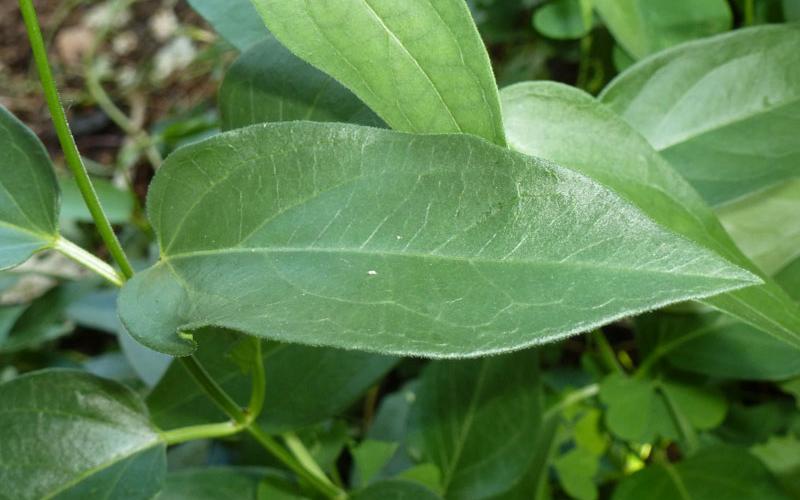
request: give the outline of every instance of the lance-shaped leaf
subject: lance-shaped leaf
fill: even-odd
[[[339,80],[367,104],[392,128],[408,132],[431,133],[463,132],[476,135],[500,145],[505,144],[497,90],[489,59],[467,6],[463,0],[318,0],[311,2],[292,0],[252,0],[272,33],[295,54]]]
[[[0,105],[0,269],[12,267],[26,261],[33,253],[52,246],[57,234],[59,190],[50,160],[44,147],[34,133],[4,108]]]
[[[628,69],[606,88],[600,98],[639,132],[712,204],[721,204],[800,173],[800,142],[796,132],[800,127],[800,37],[800,24],[757,27],[683,45],[656,55]]]
[[[326,348],[270,343],[262,347],[267,384],[265,398],[269,403],[259,417],[259,422],[268,432],[277,432],[304,427],[318,423],[343,411],[395,366],[397,358],[366,353]],[[210,401],[186,371],[182,364],[174,362],[146,399],[154,421],[163,429],[217,422],[225,419],[225,415]],[[250,376],[238,365],[235,355],[236,346],[244,337],[227,331],[216,330],[202,333],[196,355],[216,381],[237,400],[245,404],[250,393]]]
[[[0,386],[0,482],[3,486],[3,495],[20,499],[61,498],[67,499],[102,498],[150,499],[159,491],[166,471],[165,445],[150,422],[145,405],[135,393],[122,385],[81,372],[69,370],[47,370],[19,377]]]
[[[435,357],[473,356],[510,350],[567,336],[624,316],[677,301],[706,296],[759,282],[758,278],[705,249],[660,227],[623,199],[581,174],[496,146],[469,135],[420,136],[351,125],[297,122],[257,125],[217,136],[174,153],[164,164],[151,185],[147,208],[160,245],[161,261],[126,284],[120,295],[120,317],[133,336],[153,349],[186,356],[194,347],[177,332],[213,325],[281,341]]]
[[[430,364],[421,379],[414,417],[422,431],[424,453],[441,469],[443,494],[449,499],[467,499],[492,498],[510,489],[526,475],[540,428],[541,416],[541,389],[538,374],[538,354],[534,349],[475,360],[441,361]]]
[[[223,129],[228,130],[258,123],[299,120],[346,122],[377,126],[381,126],[382,122],[370,109],[348,90],[331,77],[298,58],[271,36],[243,53],[227,72],[219,93],[219,102]]]
[[[685,41],[709,36],[730,29],[732,22],[732,13],[726,0],[594,0],[594,6],[615,38],[630,55],[637,59]]]
[[[188,0],[189,4],[224,38],[240,51],[244,51],[260,41],[270,36],[269,32],[262,23],[255,9],[249,0]]]
[[[588,175],[617,192],[624,198],[639,207],[655,221],[688,239],[715,251],[737,264],[758,273],[756,266],[746,258],[731,240],[715,216],[689,184],[663,160],[642,137],[612,111],[589,95],[575,88],[551,82],[528,82],[509,87],[502,92],[507,131],[511,146],[520,151],[550,159]],[[770,278],[763,277],[765,284],[705,299],[706,303],[738,318],[800,349],[800,307]]]

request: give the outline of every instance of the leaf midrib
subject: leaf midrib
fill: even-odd
[[[364,255],[378,257],[400,257],[436,260],[459,261],[474,264],[498,264],[502,263],[522,265],[526,264],[530,265],[591,268],[620,272],[635,272],[657,274],[677,274],[682,276],[713,277],[720,279],[745,283],[759,284],[762,282],[754,280],[746,281],[744,277],[740,278],[702,274],[697,274],[654,269],[613,266],[599,266],[591,262],[523,259],[499,259],[481,258],[443,254],[404,252],[380,250],[368,251],[356,248],[288,247],[279,247],[238,247],[192,251],[162,256],[161,262],[165,262],[209,256],[221,256],[241,254],[289,254],[294,253],[345,254]],[[728,261],[720,257],[719,261]]]

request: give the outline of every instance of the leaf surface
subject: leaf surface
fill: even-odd
[[[685,41],[705,37],[731,29],[732,15],[730,8],[725,0],[594,0],[594,6],[607,25],[614,37],[627,52],[637,59]]]
[[[16,378],[0,386],[0,482],[3,486],[3,493],[22,500],[56,497],[60,499],[119,498],[149,500],[159,491],[166,471],[165,446],[150,422],[145,405],[135,393],[122,385],[81,372],[69,370],[46,370]]]
[[[417,136],[349,125],[299,122],[259,125],[223,134],[175,152],[158,172],[149,192],[148,211],[159,241],[162,260],[127,283],[120,295],[120,316],[132,335],[147,346],[170,354],[187,355],[194,347],[176,333],[213,325],[279,341],[433,357],[472,356],[515,349],[560,338],[640,311],[753,284],[757,278],[716,255],[658,226],[618,196],[582,175],[467,135]]]
[[[726,445],[718,445],[703,449],[691,457],[677,464],[672,464],[665,462],[656,463],[624,479],[614,491],[613,500],[638,500],[645,498],[652,500],[669,500],[680,499],[703,500],[717,500],[723,498],[735,498],[739,500],[788,500],[764,465],[744,449]]]
[[[796,132],[800,125],[800,24],[755,27],[679,46],[651,57],[630,68],[614,80],[602,93],[601,99],[636,129],[713,205],[725,203],[788,178],[800,175],[800,145]]]
[[[575,88],[551,82],[527,82],[506,88],[502,93],[508,138],[511,147],[528,154],[550,159],[592,177],[638,207],[659,224],[688,239],[715,251],[732,262],[756,273],[761,273],[738,249],[713,213],[689,184],[665,162],[642,137],[612,111],[589,95]],[[704,302],[762,330],[800,349],[800,308],[781,287],[763,275],[764,284],[708,298]]]
[[[462,132],[476,135],[500,145],[505,144],[496,86],[489,59],[467,6],[463,0],[320,0],[309,2],[290,0],[252,0],[271,32],[295,54],[339,80],[371,108],[393,129],[409,132],[430,133]]]
[[[219,93],[219,102],[223,130],[230,130],[258,123],[299,120],[345,122],[376,126],[382,126],[382,121],[350,91],[331,77],[298,58],[271,36],[243,53],[227,72]]]
[[[22,263],[35,253],[51,246],[57,235],[59,192],[51,162],[43,145],[31,130],[0,105],[0,269],[6,269]]]
[[[422,376],[414,416],[422,432],[424,452],[441,471],[444,494],[448,499],[476,499],[496,496],[512,488],[525,474],[531,458],[531,448],[540,429],[541,415],[541,399],[537,354],[534,349],[516,353],[474,360],[438,361],[430,364]]]

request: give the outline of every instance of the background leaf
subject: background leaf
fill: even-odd
[[[794,179],[720,208],[717,213],[724,227],[744,253],[767,274],[773,275],[794,260],[800,257],[800,218],[786,215],[800,213],[800,180]]]
[[[354,493],[349,497],[353,500],[438,500],[440,497],[420,484],[415,482],[393,479],[375,483],[364,489]]]
[[[166,470],[165,446],[149,421],[146,407],[135,393],[123,386],[82,372],[63,370],[47,370],[19,377],[0,386],[0,480],[4,489],[22,500],[54,497],[78,499],[104,497],[148,500],[160,490]]]
[[[793,132],[800,126],[800,51],[796,50],[800,40],[800,24],[755,27],[680,46],[654,56],[632,67],[609,84],[600,98],[636,129],[712,204],[721,204],[800,174],[800,143]]]
[[[269,31],[264,27],[257,12],[249,0],[188,0],[189,4],[204,18],[210,23],[218,33],[240,51],[244,51],[265,38],[270,37]]]
[[[578,39],[588,34],[591,29],[592,15],[590,0],[551,0],[540,7],[534,12],[533,24],[537,31],[548,37],[555,39]]]
[[[176,152],[164,163],[150,189],[148,211],[161,245],[161,262],[129,281],[120,295],[120,316],[131,334],[144,344],[167,353],[186,355],[193,348],[175,333],[211,324],[280,341],[432,357],[477,355],[505,351],[570,335],[635,312],[751,284],[756,278],[715,255],[655,225],[614,194],[577,173],[490,144],[468,135],[418,136],[355,126],[306,122],[263,125],[223,134]]]
[[[467,361],[441,361],[430,364],[423,374],[419,388],[418,402],[414,408],[423,439],[425,453],[442,472],[442,486],[447,499],[467,498],[474,499],[493,497],[508,490],[516,484],[525,473],[531,458],[531,445],[535,442],[541,418],[541,406],[537,354],[533,349],[516,353]]]
[[[334,79],[298,58],[272,37],[268,37],[242,54],[227,72],[219,93],[219,103],[223,130],[228,130],[258,123],[299,120],[346,122],[377,126],[382,126],[382,121],[354,95]]]
[[[59,195],[57,183],[50,160],[44,147],[37,137],[21,122],[0,105],[0,269],[12,267],[25,261],[34,253],[51,246],[57,234],[57,226]]]
[[[723,498],[734,498],[742,500],[788,500],[777,486],[773,478],[762,463],[744,450],[734,447],[725,445],[710,447],[702,450],[692,457],[677,464],[662,462],[656,463],[637,473],[623,480],[614,492],[613,500],[638,500],[644,498],[655,500],[673,500],[677,498],[690,498],[694,500],[713,500]]]
[[[464,0],[411,0],[400,2],[389,0],[326,0],[311,2],[276,0],[252,0],[271,32],[295,54],[334,77],[355,93],[391,127],[401,131],[428,133],[462,132],[476,135],[500,145],[505,145],[496,86],[488,56]]]
[[[705,37],[731,29],[732,14],[726,0],[593,0],[594,5],[615,38],[626,51],[637,59],[685,41]]]

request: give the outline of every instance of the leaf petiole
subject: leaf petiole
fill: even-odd
[[[61,236],[58,236],[54,241],[53,248],[74,261],[80,264],[104,278],[112,284],[118,287],[123,285],[125,278],[116,270],[107,263],[101,259]]]

